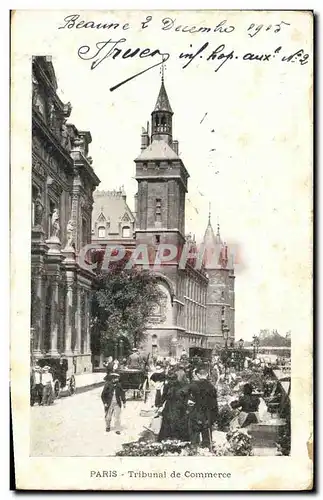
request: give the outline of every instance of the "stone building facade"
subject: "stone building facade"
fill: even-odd
[[[92,160],[89,154],[89,145],[92,139],[89,131],[81,131],[67,121],[71,112],[71,105],[63,103],[57,95],[57,84],[54,69],[50,57],[36,56],[32,62],[32,127],[31,248],[31,326],[33,330],[33,341],[32,346],[34,358],[46,356],[55,357],[65,356],[76,374],[91,370],[90,333],[90,297],[93,275],[78,265],[77,260],[80,249],[91,241],[91,223],[93,200],[93,192],[100,182],[92,167]]]
[[[131,237],[127,242],[128,247],[144,244],[156,251],[160,244],[173,244],[177,250],[177,257],[161,266],[157,273],[164,299],[158,308],[153,312],[148,330],[146,349],[164,356],[172,355],[177,356],[184,350],[211,349],[217,344],[223,344],[223,322],[229,327],[229,341],[234,339],[234,273],[228,247],[221,240],[219,233],[215,236],[209,219],[203,242],[206,248],[206,256],[200,269],[196,268],[195,263],[189,260],[184,269],[180,268],[178,256],[182,253],[184,244],[189,243],[193,252],[198,250],[196,242],[185,234],[185,199],[188,188],[189,173],[178,154],[178,141],[173,139],[172,112],[163,79],[156,104],[151,116],[151,134],[148,127],[142,130],[141,143],[141,152],[135,160],[138,189],[135,199],[135,214],[131,215],[127,206],[124,193],[118,191],[119,209],[115,210],[111,202],[111,194],[98,193],[95,197],[94,217],[92,223],[92,242],[104,244],[122,243],[121,222],[126,213],[130,221]],[[117,237],[112,233],[100,233],[106,235],[108,241],[98,238],[99,225],[103,220],[120,229]]]

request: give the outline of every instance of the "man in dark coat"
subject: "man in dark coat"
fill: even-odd
[[[218,419],[218,411],[217,392],[215,388],[208,379],[208,373],[206,369],[202,367],[196,369],[197,380],[193,381],[189,386],[188,391],[189,423],[189,430],[190,440],[193,445],[199,445],[200,441],[200,436],[202,436],[202,447],[210,447],[212,443],[212,426]]]
[[[104,405],[105,415],[106,431],[109,432],[111,428],[111,422],[113,416],[114,418],[115,428],[117,434],[121,434],[121,408],[126,406],[126,401],[125,392],[122,387],[119,379],[120,377],[118,373],[111,373],[109,376],[101,394],[101,398]]]
[[[140,369],[142,365],[142,359],[138,351],[139,350],[135,348],[132,350],[132,354],[129,356],[127,366],[131,369]]]

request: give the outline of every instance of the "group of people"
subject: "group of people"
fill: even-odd
[[[212,432],[217,426],[219,416],[218,397],[218,387],[225,378],[225,383],[235,383],[235,375],[234,370],[225,370],[220,361],[215,359],[212,363],[205,364],[198,358],[190,358],[184,353],[179,361],[164,358],[157,360],[153,358],[145,365],[148,371],[147,377],[148,397],[142,410],[144,414],[151,417],[150,425],[146,427],[159,441],[172,440],[188,441],[197,446],[208,447],[212,446]],[[110,432],[112,419],[114,419],[114,429],[117,434],[121,434],[121,417],[122,409],[126,407],[126,396],[125,391],[120,382],[120,366],[131,368],[137,368],[143,364],[138,350],[134,350],[126,362],[119,364],[111,359],[106,365],[107,369],[106,382],[101,395],[105,411],[106,432]],[[240,427],[245,427],[252,423],[258,422],[258,413],[260,401],[259,395],[254,394],[252,384],[241,384],[240,393],[242,394],[230,402],[231,410],[237,410],[239,418],[234,421]]]
[[[48,405],[52,404],[54,400],[54,396],[53,377],[49,366],[45,366],[42,368],[36,364],[31,371],[31,395],[32,403],[38,403],[38,405]]]

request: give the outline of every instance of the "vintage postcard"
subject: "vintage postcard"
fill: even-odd
[[[16,484],[19,490],[311,490],[313,486],[312,183],[313,179],[313,13],[309,11],[268,11],[18,10],[11,13],[11,249],[12,255],[11,386]]]

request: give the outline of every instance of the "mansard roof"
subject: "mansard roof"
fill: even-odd
[[[126,201],[125,193],[121,188],[120,190],[108,191],[104,191],[96,190],[93,194],[94,202],[92,216],[92,228],[94,228],[96,223],[104,222],[104,218],[110,225],[109,232],[113,234],[119,234],[119,222],[127,223],[126,222],[130,223],[134,222],[135,218]]]

